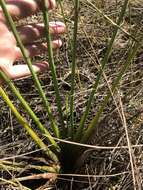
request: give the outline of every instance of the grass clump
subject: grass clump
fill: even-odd
[[[71,173],[74,175],[79,172],[87,157],[86,155],[87,149],[86,145],[89,143],[98,127],[102,127],[101,123],[101,119],[110,103],[112,98],[114,100],[115,94],[119,91],[122,80],[128,70],[133,63],[136,55],[141,48],[142,35],[136,36],[128,32],[122,27],[129,5],[129,0],[124,0],[121,4],[121,9],[118,16],[116,17],[117,23],[109,17],[94,4],[90,1],[85,1],[81,2],[78,0],[72,2],[74,14],[73,19],[73,35],[72,39],[69,39],[69,49],[71,57],[70,74],[70,79],[68,83],[70,91],[64,100],[65,104],[63,106],[63,94],[60,93],[56,68],[51,45],[51,38],[49,28],[49,13],[47,8],[46,1],[44,1],[43,18],[46,31],[46,38],[48,49],[47,53],[49,62],[51,75],[54,88],[54,93],[58,112],[58,116],[54,117],[48,95],[44,91],[38,78],[32,67],[32,62],[28,56],[16,30],[15,25],[6,8],[5,1],[2,0],[0,4],[7,20],[23,55],[24,59],[30,70],[35,85],[34,87],[38,90],[40,99],[42,100],[50,123],[50,129],[44,126],[36,114],[14,84],[1,70],[0,75],[3,78],[13,93],[17,98],[23,108],[27,113],[28,117],[32,119],[39,130],[38,132],[24,117],[21,113],[23,111],[17,109],[13,102],[8,96],[3,87],[0,87],[0,94],[3,99],[16,117],[21,126],[23,126],[32,139],[44,154],[44,162],[39,161],[39,165],[33,165],[29,168],[37,172],[37,179],[44,179],[44,173],[47,179],[55,179],[63,175],[69,177]],[[77,65],[78,59],[78,36],[80,17],[80,10],[83,4],[85,4],[93,11],[103,17],[104,21],[110,23],[112,28],[112,33],[99,61],[99,66],[95,69],[97,74],[93,81],[88,98],[82,108],[82,113],[78,119],[75,114],[76,110],[76,73],[78,69]],[[92,106],[96,101],[96,95],[100,89],[100,85],[103,79],[105,80],[106,76],[105,72],[110,62],[116,41],[120,32],[128,36],[130,40],[124,61],[110,84],[105,87],[104,96],[100,104],[99,102],[95,113],[91,115]],[[31,176],[23,177],[17,177],[1,183],[14,183],[18,185],[22,183],[22,181],[32,180],[36,178]],[[0,163],[1,169],[12,171],[16,166],[11,162],[9,163],[2,160]],[[69,19],[65,17],[63,6],[64,2],[59,1],[62,14],[67,25],[68,25]],[[139,185],[138,178],[135,177],[132,171],[133,185],[135,190]],[[17,170],[25,166],[18,165]],[[79,73],[78,79],[81,80],[81,73]],[[120,113],[120,109],[117,104],[116,108]],[[64,115],[64,107],[66,107],[66,115]]]

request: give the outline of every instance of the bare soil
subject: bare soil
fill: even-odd
[[[143,188],[143,125],[143,49],[141,47],[126,73],[124,75],[113,98],[111,99],[106,108],[100,122],[93,135],[90,144],[102,147],[100,148],[88,151],[88,156],[84,165],[78,173],[85,175],[93,175],[93,178],[85,177],[76,177],[72,179],[65,178],[61,178],[59,186],[55,184],[53,185],[48,184],[44,185],[45,181],[40,183],[41,189],[65,189],[69,189],[66,183],[70,182],[70,189],[78,190],[134,190],[132,171],[130,161],[130,157],[124,123],[121,115],[121,108],[123,108],[125,118],[130,142],[131,144],[134,169],[138,190]],[[77,57],[77,72],[75,102],[75,113],[76,121],[78,122],[84,110],[85,106],[93,85],[98,73],[99,63],[103,57],[105,52],[113,30],[113,25],[100,15],[84,0],[81,3],[79,23]],[[5,104],[1,98],[0,101],[0,159],[6,159],[13,156],[13,163],[16,160],[23,160],[24,163],[37,161],[41,157],[41,153],[17,121],[9,109]],[[106,94],[108,88],[113,82],[126,59],[128,50],[132,41],[133,40],[120,30],[118,36],[115,42],[113,52],[106,67],[92,106],[92,109],[88,118],[87,124],[96,113],[99,106]],[[63,103],[63,111],[65,111],[65,95],[69,94],[71,88],[70,84],[71,76],[70,68],[71,58],[70,39],[72,34],[73,24],[73,6],[71,1],[64,1],[64,7],[68,28],[68,34],[63,37],[63,46],[55,56],[59,86]],[[121,27],[137,39],[139,39],[143,33],[143,0],[131,1],[125,17]],[[32,80],[29,78],[24,80],[14,82],[20,91],[45,126],[49,127],[50,125],[41,101],[35,88]],[[116,0],[96,0],[98,1],[91,0],[95,5],[114,21],[116,22],[118,16],[122,5],[122,1]],[[43,87],[51,103],[54,116],[57,117],[57,109],[55,101],[54,90],[49,70],[43,74],[39,75]],[[9,93],[10,97],[19,110],[21,110],[18,100],[13,95],[5,84],[5,88]],[[63,20],[58,8],[57,13],[51,14],[51,19],[58,20]],[[19,177],[21,174],[5,172],[1,169],[1,177],[6,176],[14,176]],[[32,22],[39,22],[41,19],[40,14],[32,17]],[[36,56],[33,60],[37,60],[48,59],[45,54],[40,56]],[[10,185],[1,185],[1,189],[18,189]],[[22,113],[34,128],[33,122],[22,109]],[[68,117],[65,112],[65,119],[68,119]],[[110,146],[111,149],[105,148]],[[29,22],[28,18],[25,22]],[[34,189],[38,188],[35,185]],[[121,148],[116,148],[118,146]]]

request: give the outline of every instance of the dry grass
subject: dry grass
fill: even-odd
[[[142,167],[143,163],[143,99],[143,51],[141,47],[132,63],[127,73],[124,75],[117,92],[109,103],[91,141],[92,145],[100,146],[98,148],[88,147],[90,151],[87,151],[84,156],[89,156],[85,164],[75,177],[71,179],[64,176],[59,176],[62,182],[58,187],[54,186],[53,189],[69,189],[66,185],[68,179],[70,182],[70,189],[85,190],[91,189],[102,190],[141,190],[143,187],[143,171]],[[98,14],[87,4],[86,0],[83,0],[80,12],[80,19],[78,35],[78,61],[75,101],[75,112],[76,120],[78,121],[84,109],[86,101],[89,96],[92,86],[97,75],[100,61],[105,51],[112,32],[113,26],[106,21],[102,16]],[[0,98],[0,147],[1,151],[0,154],[1,159],[5,159],[9,157],[13,157],[13,162],[17,159],[23,158],[27,162],[28,155],[34,155],[30,153],[37,149],[21,128],[9,110]],[[106,89],[110,87],[111,84],[121,67],[126,58],[126,54],[130,44],[131,40],[127,35],[120,31],[116,40],[113,53],[106,68],[97,93],[94,100],[88,120],[95,114],[99,104],[103,99],[106,93]],[[64,100],[64,94],[68,95],[70,88],[70,81],[71,77],[70,70],[71,56],[69,44],[69,37],[65,35],[63,38],[64,42],[63,46],[56,56],[57,67],[57,71],[59,79],[59,87]],[[134,1],[132,0],[123,23],[122,28],[137,38],[143,33],[143,5],[142,0]],[[23,81],[17,81],[16,84],[42,122],[48,127],[49,123],[31,79],[27,79]],[[99,1],[91,1],[104,12],[108,16],[115,21],[120,9],[121,2],[115,0],[110,1],[98,0]],[[57,110],[55,100],[53,97],[54,92],[49,73],[45,73],[39,76],[50,100],[55,117],[57,116]],[[69,1],[65,1],[64,6],[66,7],[65,12],[70,35],[73,25],[73,11]],[[51,17],[57,20],[62,19],[59,11]],[[20,109],[20,107],[15,98],[10,93],[10,96]],[[34,59],[47,59],[47,56],[39,56]],[[39,150],[35,154],[38,160],[40,156]],[[37,23],[37,15],[32,19]],[[15,172],[7,174],[14,177]],[[138,33],[134,35],[135,30],[138,29]],[[10,185],[9,189],[16,189]],[[2,177],[5,173],[1,170]],[[65,111],[65,118],[68,118]],[[4,185],[2,188],[7,189]],[[23,113],[27,118],[26,113]],[[105,147],[112,147],[110,149]]]

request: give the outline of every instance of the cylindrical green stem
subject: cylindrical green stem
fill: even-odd
[[[51,144],[53,145],[56,151],[60,148],[58,146],[57,144],[49,132],[42,124],[39,119],[32,110],[28,104],[22,96],[19,91],[14,85],[10,79],[2,72],[0,72],[0,78],[3,78],[9,86],[14,94],[15,94],[18,99],[24,108],[34,121],[37,126],[43,134],[46,134],[46,136]]]
[[[114,31],[112,35],[111,40],[107,48],[107,52],[106,50],[103,60],[101,62],[101,69],[100,69],[95,82],[93,86],[93,88],[89,98],[87,104],[85,111],[82,117],[81,116],[80,124],[77,130],[75,137],[75,141],[79,141],[80,139],[83,135],[83,130],[85,122],[90,110],[92,101],[93,101],[93,99],[98,87],[98,85],[102,76],[103,71],[108,62],[109,58],[111,54],[113,45],[117,35],[117,33],[119,29],[119,28],[115,26]],[[123,20],[128,4],[128,1],[130,0],[125,0],[118,20],[117,23],[118,26],[120,26]]]
[[[71,86],[70,103],[70,122],[68,130],[68,137],[69,135],[72,139],[73,138],[74,128],[74,99],[75,83],[75,77],[76,65],[76,61],[77,45],[77,36],[78,28],[79,12],[79,0],[75,0],[75,7],[74,11],[75,9],[74,20],[74,26],[73,37],[72,54],[72,69],[71,74],[72,72],[71,77]]]
[[[109,89],[106,96],[103,102],[100,107],[95,116],[92,120],[88,126],[88,127],[80,141],[82,143],[86,143],[91,136],[94,130],[98,123],[100,117],[103,112],[103,111],[109,100],[112,95],[111,93],[112,91],[113,95],[123,75],[127,69],[133,59],[134,58],[139,47],[139,44],[136,42],[130,49],[127,59],[118,75],[111,89],[111,91]]]
[[[16,27],[6,7],[6,4],[4,0],[1,0],[0,3],[1,6],[8,23],[9,23],[9,25],[12,31],[14,36],[21,51],[24,59],[28,66],[31,73],[36,86],[39,92],[39,94],[43,101],[45,107],[48,114],[49,119],[51,123],[52,128],[56,137],[59,137],[59,130],[56,124],[52,115],[49,103],[42,88],[38,78],[36,74],[33,69],[31,60],[22,42],[16,29]]]
[[[62,135],[65,136],[65,128],[62,108],[61,99],[58,87],[57,77],[56,72],[54,61],[53,53],[52,49],[51,40],[49,24],[48,6],[48,2],[45,0],[43,2],[44,6],[43,13],[43,15],[45,27],[46,35],[46,39],[48,48],[48,52],[49,64],[52,76],[56,98],[57,105],[59,114],[60,120],[62,127]]]
[[[23,168],[24,170],[35,169],[41,171],[53,173],[58,172],[59,168],[59,166],[55,165],[51,166],[47,165],[35,165],[27,164],[29,165],[25,166],[25,163],[22,163],[10,161],[6,161],[0,160],[0,170],[1,168],[1,167],[5,166],[7,170],[8,169],[14,171],[21,171]]]
[[[21,117],[21,115],[17,110],[16,108],[11,101],[1,86],[0,89],[0,95],[4,100],[6,103],[10,108],[16,117],[19,122],[26,130],[31,137],[40,148],[44,150],[43,151],[47,154],[47,156],[57,163],[59,162],[57,156],[47,147],[37,135],[31,128],[28,123],[22,115]]]

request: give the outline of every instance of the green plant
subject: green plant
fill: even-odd
[[[46,0],[43,1],[44,4],[43,15],[46,31],[46,39],[48,47],[48,51],[49,63],[53,82],[60,122],[59,127],[53,116],[48,99],[43,90],[36,74],[33,70],[31,61],[27,54],[16,30],[15,25],[8,12],[6,8],[5,1],[1,0],[0,4],[2,8],[6,18],[9,24],[23,55],[24,59],[28,66],[31,72],[35,85],[39,92],[39,95],[42,100],[48,115],[54,135],[52,135],[52,132],[45,127],[39,120],[26,101],[22,96],[11,80],[0,70],[0,77],[4,79],[15,95],[18,99],[20,103],[27,112],[41,132],[43,136],[48,140],[50,147],[47,146],[38,136],[34,130],[24,118],[16,108],[11,101],[3,88],[4,87],[0,87],[0,94],[3,99],[7,104],[15,115],[19,122],[26,130],[31,137],[35,142],[45,153],[49,160],[46,166],[39,167],[43,172],[49,172],[57,174],[66,172],[68,173],[75,172],[80,166],[79,162],[80,158],[85,150],[86,149],[74,144],[67,144],[60,139],[67,139],[74,142],[84,143],[87,144],[90,139],[95,128],[99,122],[105,108],[110,99],[115,92],[119,84],[122,77],[127,70],[130,64],[134,58],[141,44],[136,40],[132,39],[133,41],[128,52],[127,58],[116,78],[113,83],[111,89],[108,90],[104,99],[95,115],[86,127],[85,122],[88,116],[95,93],[97,92],[98,86],[102,77],[104,69],[107,64],[112,52],[113,46],[117,36],[118,31],[122,29],[122,23],[128,6],[129,0],[124,0],[120,14],[117,23],[112,22],[114,30],[106,51],[101,63],[98,73],[97,78],[94,84],[83,115],[80,120],[80,123],[75,123],[74,114],[74,104],[75,96],[74,98],[75,88],[76,61],[77,41],[78,25],[80,2],[79,0],[74,0],[74,26],[72,44],[72,54],[71,77],[71,87],[69,108],[70,118],[68,122],[68,126],[64,123],[64,119],[60,94],[58,87],[57,77],[56,72],[51,44],[51,38],[49,30],[49,20],[48,9],[46,4]],[[8,167],[10,164],[3,162],[0,164]],[[105,18],[109,22],[109,18],[101,12]],[[90,4],[93,8],[97,8],[94,5]],[[37,169],[39,166],[31,166]],[[58,138],[60,143],[56,142]],[[62,5],[62,1],[60,1],[60,5]]]

